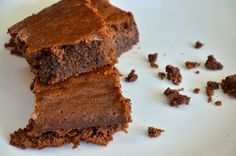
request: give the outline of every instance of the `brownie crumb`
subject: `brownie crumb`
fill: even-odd
[[[222,105],[222,101],[218,100],[214,103],[216,106],[221,106]]]
[[[133,68],[130,73],[129,72],[128,77],[125,78],[125,81],[128,82],[133,82],[137,80],[138,76],[139,75],[135,74],[135,70]]]
[[[213,90],[218,89],[219,89],[220,83],[213,81],[208,81],[207,84],[207,86],[211,87]]]
[[[198,88],[194,88],[193,91],[196,95],[197,94],[200,92],[200,89]]]
[[[195,71],[195,74],[200,74],[200,71]]]
[[[221,85],[223,92],[227,94],[232,97],[236,98],[236,74],[228,76],[224,79],[223,78]]]
[[[156,62],[158,54],[156,53],[152,53],[154,54],[148,54],[148,60],[150,63],[155,62]]]
[[[148,54],[148,60],[150,64],[150,66],[154,68],[158,68],[158,64],[155,63],[157,59],[158,55],[157,53],[152,53],[154,54]]]
[[[185,95],[180,94],[180,93],[178,92],[183,90],[183,88],[176,90],[168,88],[164,91],[164,95],[168,96],[167,97],[167,101],[170,106],[180,107],[179,106],[179,105],[184,104],[188,105],[190,101],[191,98]]]
[[[217,82],[212,81],[208,81],[207,84],[206,88],[206,92],[208,99],[208,103],[212,101],[212,97],[214,94],[214,90],[219,89],[220,84]]]
[[[203,47],[203,43],[199,42],[201,41],[196,41],[198,42],[195,42],[194,47],[195,49],[199,49]]]
[[[158,75],[158,76],[162,81],[166,76],[167,75],[163,72],[159,72]]]
[[[157,128],[153,127],[148,127],[148,135],[151,137],[156,137],[160,136],[163,131],[164,133],[164,130],[162,129]]]
[[[4,46],[6,48],[11,50],[11,54],[13,55],[22,56],[22,54],[16,47],[16,45],[11,39],[9,43],[5,43]]]
[[[186,61],[185,64],[185,65],[187,69],[191,69],[199,67],[201,64],[197,62],[190,61]]]
[[[177,67],[175,67],[171,65],[167,65],[165,69],[167,73],[167,79],[173,82],[173,84],[178,85],[179,85],[180,82],[181,84],[182,78],[182,74],[181,76],[180,69]]]
[[[209,55],[205,63],[205,67],[210,70],[222,70],[223,68],[223,66],[220,62],[219,63],[213,55]]]

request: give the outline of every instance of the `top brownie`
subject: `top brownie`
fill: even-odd
[[[92,8],[87,0],[63,0],[21,21],[9,28],[8,32],[11,36],[10,42],[8,43],[8,47],[10,47],[13,52],[19,52],[24,56],[31,67],[32,71],[38,75],[42,83],[54,83],[62,81],[71,76],[76,76],[82,73],[85,73],[103,66],[106,65],[113,65],[117,62],[115,50],[112,41],[112,34],[111,30],[107,28],[103,18]]]
[[[110,4],[108,0],[91,0],[91,6],[97,10],[97,11],[102,17],[105,21],[109,28],[114,32],[113,34],[113,38],[114,46],[116,51],[116,55],[119,56],[124,52],[127,51],[132,48],[132,46],[138,42],[139,40],[139,34],[135,20],[133,14],[130,12],[125,11],[118,8]]]

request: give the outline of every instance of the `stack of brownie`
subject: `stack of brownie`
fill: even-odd
[[[106,146],[111,139],[113,134],[118,131],[126,131],[129,122],[131,122],[130,109],[130,100],[123,97],[121,91],[119,79],[120,73],[114,66],[117,62],[117,57],[137,43],[139,36],[136,24],[131,13],[122,10],[113,6],[106,0],[63,0],[21,21],[9,28],[8,33],[12,36],[6,47],[10,48],[11,52],[23,56],[29,64],[32,70],[36,75],[31,87],[36,97],[36,103],[35,108],[28,125],[23,129],[19,129],[10,135],[10,144],[23,148],[34,148],[57,147],[71,143],[76,147],[83,141]]]

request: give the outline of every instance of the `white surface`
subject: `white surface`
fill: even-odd
[[[230,98],[217,90],[213,100],[222,99],[224,103],[220,108],[206,102],[206,97],[204,93],[204,86],[208,80],[214,80],[219,81],[227,75],[236,73],[235,65],[236,67],[236,0],[151,0],[147,1],[141,0],[112,0],[113,3],[125,9],[131,10],[135,15],[138,25],[140,33],[140,43],[129,52],[123,55],[119,60],[118,67],[123,75],[127,75],[132,68],[136,69],[139,77],[137,81],[133,83],[125,83],[122,76],[122,85],[125,96],[132,98],[133,121],[130,125],[129,134],[118,133],[114,136],[114,140],[106,148],[95,145],[83,143],[78,149],[72,150],[70,144],[64,147],[39,150],[33,150],[31,149],[23,150],[13,147],[8,144],[9,140],[8,134],[17,129],[26,125],[34,106],[34,95],[30,92],[29,87],[33,77],[25,60],[15,56],[10,55],[8,50],[3,48],[3,44],[8,41],[9,37],[6,32],[8,27],[27,16],[55,2],[55,0],[50,2],[39,0],[30,1],[24,0],[0,0],[0,76],[0,156],[45,156],[49,155],[62,156],[68,155],[73,156],[77,155],[84,156],[91,155],[95,156],[108,155],[119,155],[176,156],[236,156],[236,99]],[[163,92],[167,87],[178,88],[166,80],[161,81],[157,77],[157,71],[163,71],[167,64],[179,66],[183,75],[183,81],[179,87],[185,87],[184,93],[192,97],[189,105],[178,108],[167,106]],[[194,74],[195,70],[186,71],[184,67],[184,61],[189,60],[199,61],[203,64],[209,54],[214,54],[216,58],[224,64],[224,70],[220,71],[206,71],[202,65],[199,69],[200,73],[199,75]],[[147,127],[153,125],[167,130],[158,138],[149,138],[146,133]],[[158,62],[160,69],[152,69],[147,62],[147,54],[153,52],[159,52]],[[197,39],[205,43],[204,48],[195,51],[191,46]],[[198,96],[192,93],[192,89],[196,87],[201,87],[201,92]]]

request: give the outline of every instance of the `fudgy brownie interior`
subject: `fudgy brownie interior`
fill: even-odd
[[[32,118],[35,123],[34,129],[41,132],[45,131],[71,128],[82,129],[90,127],[103,126],[108,126],[127,123],[130,119],[130,108],[129,101],[122,96],[121,91],[119,80],[119,74],[118,70],[110,66],[108,66],[103,68],[87,73],[81,75],[77,77],[72,77],[62,82],[50,85],[41,83],[36,77],[34,82],[33,91],[36,97],[36,105],[35,110],[32,114]]]
[[[119,78],[119,73],[117,69],[107,65],[106,67],[87,73],[81,75],[77,77],[71,77],[62,82],[54,84],[43,84],[36,78],[31,88],[35,94],[36,98],[36,104],[35,109],[31,116],[30,122],[26,128],[15,131],[11,136],[11,144],[22,148],[31,147],[39,148],[52,147],[58,147],[68,143],[73,143],[76,145],[81,141],[91,142],[96,144],[105,145],[112,139],[112,134],[117,131],[121,130],[125,131],[128,126],[128,123],[131,122],[130,110],[130,100],[123,97],[121,93]]]
[[[41,82],[46,83],[54,83],[62,81],[69,77],[78,75],[106,65],[114,65],[116,62],[116,55],[112,38],[112,32],[106,25],[103,19],[90,5],[90,1],[84,0],[63,0],[21,21],[9,28],[8,32],[11,36],[10,43],[5,46],[10,47],[14,51],[20,51],[29,63],[32,69],[40,78]]]

